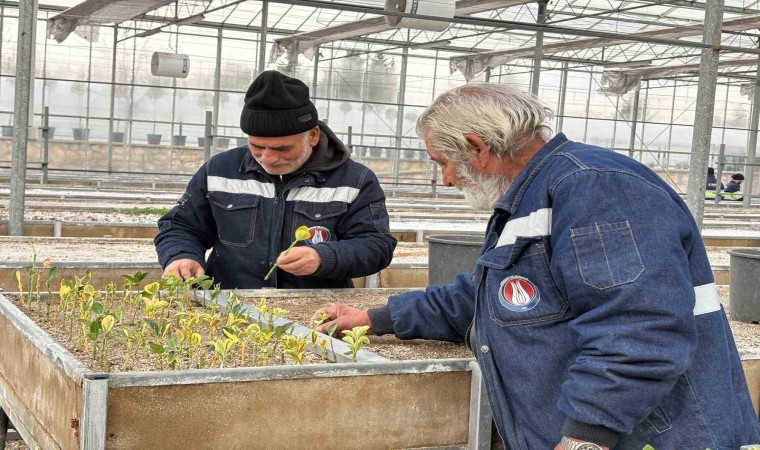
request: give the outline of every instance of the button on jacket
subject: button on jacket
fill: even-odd
[[[730,328],[720,303],[700,234],[684,202],[654,172],[635,161],[612,151],[569,141],[560,133],[533,157],[495,208],[474,274],[460,274],[453,284],[391,297],[386,308],[369,311],[377,333],[393,332],[401,338],[425,338],[462,342],[469,337],[482,371],[498,430],[509,449],[552,449],[565,434],[622,449],[639,450],[648,443],[656,449],[738,449],[740,445],[760,443],[760,432]]]
[[[206,272],[225,288],[340,288],[353,287],[351,278],[369,275],[378,272],[390,263],[396,242],[390,233],[384,193],[374,173],[368,168],[349,159],[349,151],[325,124],[320,123],[321,137],[311,156],[302,169],[282,177],[268,175],[255,160],[247,147],[236,148],[214,156],[193,177],[178,204],[159,220],[159,233],[154,241],[162,268],[178,259],[192,259],[204,265]],[[267,281],[262,280],[281,252],[288,248],[294,239],[294,231],[302,225],[310,228],[310,241],[298,245],[311,245],[321,256],[321,266],[312,276],[296,276],[277,269]],[[213,248],[206,263],[204,256],[208,248]]]

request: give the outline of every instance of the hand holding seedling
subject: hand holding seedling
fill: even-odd
[[[162,277],[165,277],[171,274],[184,280],[195,277],[198,277],[205,274],[205,271],[201,265],[201,264],[196,261],[189,259],[180,259],[174,261],[167,266],[164,271]]]
[[[280,254],[276,262],[279,267],[283,270],[297,276],[310,275],[317,271],[321,264],[321,258],[317,251],[311,247],[297,247],[288,252],[284,252]]]
[[[309,267],[314,263],[309,261],[301,261],[304,259],[312,260],[314,256],[308,258],[304,258],[305,253],[297,248],[294,254],[298,255],[294,258],[286,258],[298,242],[309,239],[310,235],[309,228],[304,225],[295,230],[294,235],[295,239],[287,249],[279,255],[278,259],[272,266],[264,278],[265,281],[269,279],[275,268],[279,266],[283,269],[295,275],[307,275],[312,273],[317,270],[321,261],[318,254],[316,255],[318,263],[316,267],[311,272],[305,273],[307,265]],[[287,264],[291,270],[281,266],[283,263]]]
[[[310,320],[310,326],[321,319],[320,314],[329,314],[330,319],[315,328],[316,332],[325,333],[332,325],[336,325],[336,333],[340,333],[344,330],[350,330],[356,327],[365,326],[371,326],[368,314],[365,310],[355,308],[345,304],[331,304],[326,307],[317,310]],[[371,327],[365,334],[373,334]]]

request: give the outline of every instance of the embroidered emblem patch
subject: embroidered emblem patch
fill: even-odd
[[[309,239],[312,243],[316,244],[331,240],[330,239],[331,235],[330,230],[324,227],[320,226],[314,226],[309,228],[310,237]]]
[[[501,283],[499,291],[499,299],[502,306],[512,311],[519,312],[524,312],[532,309],[540,302],[540,294],[534,284],[526,278],[519,276],[511,276],[504,279]]]

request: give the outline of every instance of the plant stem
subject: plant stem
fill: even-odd
[[[269,271],[264,278],[264,281],[267,281],[277,266],[277,265],[276,261],[272,266]],[[289,252],[295,245],[298,241],[294,241],[288,248],[285,252],[286,256]]]

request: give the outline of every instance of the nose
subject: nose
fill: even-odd
[[[457,178],[449,167],[441,168],[442,177],[442,181],[444,186],[451,187],[455,187],[456,185]]]
[[[264,149],[261,153],[259,158],[261,162],[268,165],[272,165],[278,162],[279,158],[276,152],[266,149]]]

